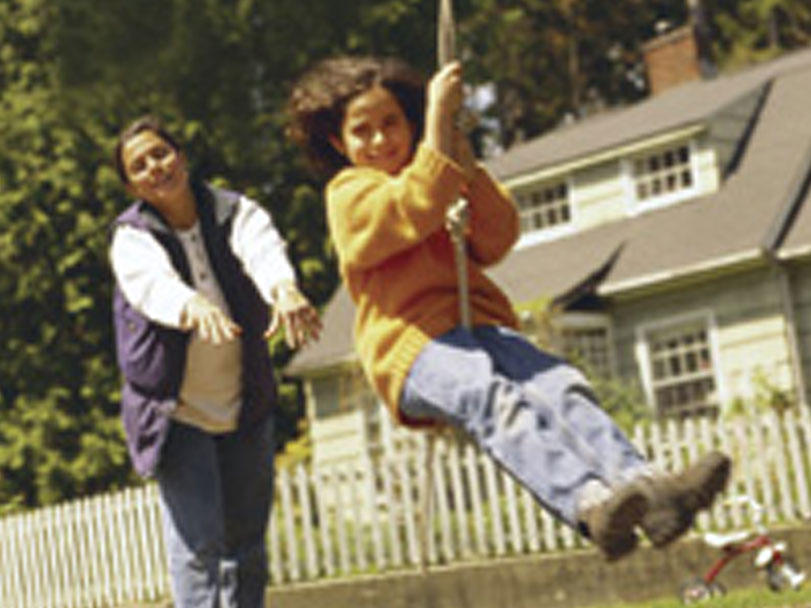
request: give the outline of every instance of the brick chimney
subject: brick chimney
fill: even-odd
[[[690,24],[669,31],[660,35],[643,45],[644,58],[651,95],[656,95],[668,89],[684,83],[701,79],[704,75],[702,68],[698,42],[695,27]]]
[[[704,78],[710,78],[716,75],[717,71],[712,58],[710,28],[703,7],[702,0],[686,0],[688,15],[688,25],[669,31],[656,28],[660,35],[643,46],[643,50],[650,91],[654,95],[680,84]]]

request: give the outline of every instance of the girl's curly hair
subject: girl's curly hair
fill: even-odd
[[[422,138],[425,104],[425,79],[420,73],[403,61],[395,58],[381,58],[365,56],[342,56],[324,60],[307,71],[293,87],[287,106],[288,125],[287,134],[291,139],[302,147],[309,161],[314,168],[330,177],[349,164],[348,160],[330,144],[330,136],[340,138],[342,124],[346,106],[353,98],[375,86],[383,86],[398,100],[408,121],[414,126],[414,144]]]

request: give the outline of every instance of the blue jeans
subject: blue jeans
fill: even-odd
[[[474,442],[534,495],[537,500],[555,516],[572,526],[576,526],[580,490],[592,479],[610,488],[630,480],[645,471],[647,466],[643,458],[622,432],[598,405],[585,377],[574,367],[562,360],[540,350],[518,333],[503,327],[482,326],[469,330],[457,328],[430,342],[419,354],[407,378],[399,406],[406,416],[419,419],[440,419],[462,429]]]
[[[265,536],[273,494],[273,466],[274,446],[272,418],[259,424],[231,433],[213,435],[191,426],[173,422],[156,474],[160,492],[170,576],[175,608],[262,608],[268,577],[268,565]]]

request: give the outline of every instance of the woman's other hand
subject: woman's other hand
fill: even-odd
[[[273,288],[274,304],[271,322],[265,334],[265,338],[270,338],[281,326],[284,330],[286,343],[292,348],[296,348],[318,339],[322,326],[318,313],[293,282],[284,282]]]

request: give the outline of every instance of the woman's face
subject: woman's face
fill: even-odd
[[[352,165],[376,168],[395,176],[410,160],[412,153],[414,129],[407,119],[397,98],[384,87],[376,86],[353,98],[346,106],[344,119],[341,128],[341,138],[332,140],[333,146],[346,157]]]
[[[169,201],[183,193],[188,187],[188,175],[185,157],[155,132],[147,130],[138,133],[123,144],[121,151],[122,163],[128,179],[127,189],[130,194],[151,203],[159,203]]]

